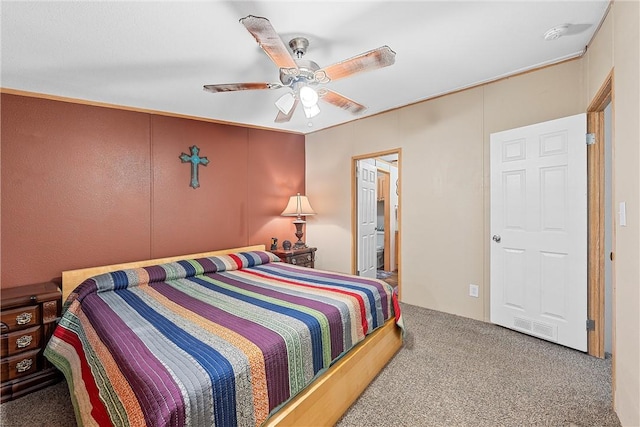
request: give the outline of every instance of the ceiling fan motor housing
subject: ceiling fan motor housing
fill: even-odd
[[[299,59],[295,61],[299,68],[280,68],[280,80],[284,86],[292,86],[299,81],[303,81],[307,84],[317,84],[316,71],[320,69],[319,65],[312,61]]]

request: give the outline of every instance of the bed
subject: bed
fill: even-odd
[[[402,345],[401,319],[393,288],[382,281],[286,264],[259,245],[240,248],[63,272],[64,314],[45,351],[45,356],[65,374],[79,425],[217,425],[285,426],[290,425],[333,425]]]

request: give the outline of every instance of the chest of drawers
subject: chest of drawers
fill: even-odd
[[[43,283],[6,289],[1,291],[1,317],[0,360],[1,364],[0,373],[1,382],[0,389],[2,402],[16,398],[54,383],[61,379],[61,374],[43,357],[42,353],[54,330],[61,312],[62,296],[60,289],[54,282]]]

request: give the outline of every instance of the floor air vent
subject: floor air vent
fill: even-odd
[[[549,340],[553,341],[557,341],[557,329],[556,325],[546,323],[520,317],[514,317],[513,322],[513,327],[518,330],[523,332],[543,338]]]
[[[532,322],[529,320],[517,317],[514,317],[514,326],[515,328],[524,330],[530,332],[532,331]]]
[[[556,329],[555,325],[547,324],[535,321],[533,323],[533,333],[551,340],[556,340]]]

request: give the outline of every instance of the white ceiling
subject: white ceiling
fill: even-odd
[[[1,86],[5,88],[211,119],[224,122],[303,133],[308,133],[492,80],[581,55],[607,11],[609,0],[569,1],[362,1],[176,1],[172,2],[128,1],[3,1],[1,5]],[[305,57],[324,67],[386,44],[397,53],[395,65],[328,83],[327,87],[368,107],[365,112],[355,116],[332,105],[320,102],[321,113],[309,122],[299,108],[288,123],[274,124],[277,111],[274,102],[288,89],[243,91],[211,94],[202,90],[204,84],[259,82],[278,82],[278,70],[238,19],[251,14],[268,18],[287,46],[290,39],[297,36],[307,37],[311,43]],[[554,41],[546,41],[543,36],[547,29],[569,23],[568,34]]]

